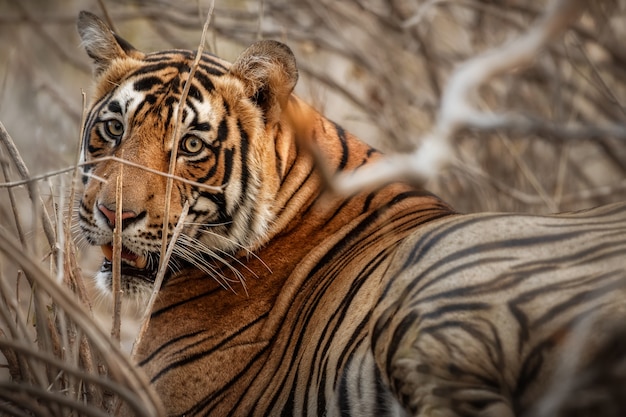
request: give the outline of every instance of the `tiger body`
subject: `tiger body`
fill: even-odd
[[[87,240],[110,251],[115,222],[117,178],[122,178],[122,285],[129,297],[141,297],[151,290],[160,248],[167,185],[172,147],[177,150],[167,229],[170,237],[188,202],[189,211],[136,358],[159,394],[169,415],[357,415],[514,416],[529,410],[548,385],[576,327],[587,318],[610,321],[625,314],[626,205],[616,205],[585,212],[555,216],[496,214],[460,215],[431,193],[399,182],[346,197],[326,193],[309,148],[316,148],[335,172],[352,171],[381,157],[379,153],[344,131],[291,94],[298,75],[291,52],[278,42],[257,42],[232,65],[205,53],[196,69],[182,115],[179,140],[174,140],[179,101],[196,55],[189,51],[167,51],[144,55],[130,46],[91,14],[82,13],[78,27],[86,49],[96,64],[96,86],[84,130],[85,188],[78,214]],[[111,261],[106,259],[98,283],[105,291],[111,287]],[[582,354],[581,365],[595,353],[591,343]],[[108,156],[126,159],[131,165],[119,163]]]

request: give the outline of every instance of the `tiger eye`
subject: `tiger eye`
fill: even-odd
[[[124,127],[123,123],[116,119],[111,119],[107,121],[105,125],[107,134],[114,138],[118,138],[122,136],[124,132]]]
[[[203,150],[204,146],[204,142],[196,136],[191,135],[184,138],[181,143],[181,150],[186,153],[191,155],[196,154]]]

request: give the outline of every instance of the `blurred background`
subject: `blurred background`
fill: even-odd
[[[385,152],[407,152],[420,146],[420,139],[434,126],[447,80],[460,64],[482,52],[518,37],[532,26],[547,5],[544,0],[216,0],[205,49],[232,61],[246,46],[259,39],[278,39],[292,47],[299,63],[300,79],[295,92],[330,118]],[[55,263],[58,249],[65,245],[61,226],[76,232],[76,224],[64,219],[72,190],[71,172],[56,173],[76,165],[84,93],[89,96],[91,67],[75,30],[75,20],[80,9],[94,12],[112,23],[116,32],[145,52],[169,48],[196,49],[210,4],[208,0],[0,0],[0,119],[29,173],[20,172],[5,139],[0,144],[1,187],[0,197],[0,239],[17,239],[34,264],[42,265],[76,291],[79,282],[67,279],[76,270],[71,249]],[[526,133],[488,133],[473,129],[454,137],[454,164],[444,169],[425,186],[462,212],[513,211],[544,213],[581,209],[626,199],[626,143],[614,137],[572,138]],[[481,87],[472,102],[484,111],[516,112],[561,126],[626,125],[626,0],[587,1],[588,10],[571,30],[536,57],[534,64],[493,80]],[[44,315],[31,314],[31,310],[52,312],[51,328],[66,330],[53,302],[48,299],[34,300],[29,288],[35,285],[6,253],[0,257],[0,334],[8,332],[42,348],[42,335],[30,333]],[[101,260],[101,254],[78,239],[79,276],[84,276],[87,287]],[[127,351],[136,329],[137,306],[126,306],[122,339]],[[95,316],[109,329],[110,303],[94,295]],[[5,185],[26,176],[45,176],[35,182],[41,198],[29,199],[27,185]],[[15,366],[6,367],[15,381],[31,378],[19,370],[11,349],[0,348]],[[58,240],[44,238],[42,208],[47,210]],[[81,370],[89,362],[88,355],[80,359]],[[59,385],[59,393],[72,385]],[[21,317],[19,306],[29,313]],[[59,383],[54,373],[49,380]]]

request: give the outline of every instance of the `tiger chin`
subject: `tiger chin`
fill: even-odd
[[[194,68],[195,51],[184,50],[141,53],[89,12],[80,13],[77,28],[94,66],[94,83],[83,135],[84,190],[79,209],[80,226],[89,243],[102,247],[105,259],[99,278],[101,288],[110,289],[113,230],[121,228],[122,287],[131,298],[152,290],[163,239],[169,242],[179,221],[183,230],[172,245],[172,258],[135,357],[170,416],[213,415],[437,416],[508,417],[528,415],[558,376],[558,360],[575,356],[573,373],[585,368],[605,350],[593,333],[603,331],[597,324],[626,319],[626,204],[616,204],[581,212],[548,216],[496,213],[460,214],[428,191],[399,181],[344,197],[327,192],[310,149],[317,150],[331,172],[351,172],[381,158],[381,154],[291,94],[299,77],[293,53],[282,42],[260,41],[247,48],[232,64],[205,52]],[[571,349],[573,339],[585,342]]]

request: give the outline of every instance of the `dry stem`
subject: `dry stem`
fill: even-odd
[[[557,133],[563,128],[537,123],[532,123],[529,118],[518,115],[490,114],[479,111],[470,101],[480,86],[500,75],[530,64],[536,57],[539,51],[564,32],[567,28],[580,14],[585,4],[584,0],[556,0],[549,5],[542,19],[538,22],[524,35],[507,44],[489,51],[469,60],[455,71],[444,90],[438,118],[435,128],[421,140],[421,145],[415,152],[408,154],[391,155],[376,163],[361,169],[354,173],[343,174],[333,178],[327,178],[330,187],[340,193],[351,194],[362,189],[374,187],[396,180],[405,180],[421,184],[433,178],[447,165],[452,161],[452,140],[463,129],[473,128],[483,130],[522,130],[528,133],[543,133],[547,130]],[[609,131],[623,136],[626,131],[623,126],[608,126]]]
[[[26,183],[30,199],[36,206],[34,207],[40,207],[42,211],[42,219],[44,230],[50,246],[53,250],[53,256],[55,256],[56,238],[53,226],[43,200],[41,199],[39,191],[37,187],[30,179],[29,171],[24,162],[13,140],[4,127],[4,126],[0,121],[0,141],[5,147],[20,176]]]
[[[161,415],[159,407],[160,402],[150,387],[148,381],[138,372],[125,354],[118,349],[114,342],[95,325],[89,315],[75,299],[74,295],[51,279],[47,272],[22,251],[19,245],[10,236],[0,240],[0,251],[20,265],[28,276],[32,277],[41,291],[45,291],[58,305],[62,305],[66,312],[82,330],[99,352],[106,352],[107,365],[111,374],[120,383],[116,385],[118,396],[120,390],[128,390],[136,395],[129,405],[137,415]],[[52,351],[47,348],[41,351]]]
[[[122,188],[123,182],[123,165],[121,165],[120,174],[117,178],[116,189],[115,227],[113,231],[112,281],[113,309],[111,336],[117,343],[118,347],[120,346],[121,312],[121,299],[122,295],[121,286],[121,255],[123,244],[122,239],[123,219],[122,221],[123,208],[122,204],[123,200]]]
[[[113,161],[147,171],[153,174],[161,176],[185,183],[205,190],[218,192],[223,190],[223,188],[219,186],[212,186],[200,183],[178,176],[140,165],[131,161],[113,156],[108,156],[90,160],[89,162],[80,162],[75,165],[34,176],[22,180],[10,181],[0,183],[0,188],[12,188],[32,183],[40,180],[75,171],[79,167],[87,165],[95,164],[106,161]],[[97,180],[105,182],[106,180],[92,176]]]
[[[164,215],[162,229],[162,240],[159,267],[159,271],[166,268],[164,261],[167,244],[169,223],[168,222],[170,210],[170,202],[173,184],[173,176],[175,171],[177,160],[178,146],[180,138],[180,131],[182,124],[182,119],[186,101],[191,85],[193,78],[198,67],[206,40],[206,36],[213,10],[214,4],[213,0],[204,24],[200,42],[195,58],[190,69],[189,75],[186,81],[178,103],[177,115],[172,140],[172,146],[166,186],[165,195],[165,200]]]
[[[166,272],[166,268],[160,268],[154,283],[154,287],[150,298],[147,304],[140,322],[141,326],[133,344],[131,355],[134,359],[138,347],[146,331],[147,331],[152,311]],[[170,258],[176,242],[182,231],[185,219],[188,213],[189,203],[187,200],[184,205],[179,219],[175,228],[163,259],[166,265]]]

